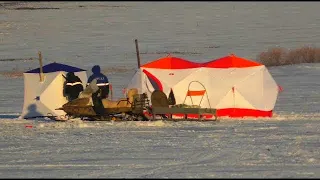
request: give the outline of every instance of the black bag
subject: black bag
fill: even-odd
[[[169,104],[170,105],[175,105],[176,103],[176,102],[172,89],[171,90],[168,98]]]

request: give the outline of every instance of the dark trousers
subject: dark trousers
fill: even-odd
[[[71,101],[78,98],[78,94],[72,94],[71,96],[71,93],[68,97],[68,101]]]
[[[108,98],[109,92],[109,85],[105,85],[107,86],[99,86],[99,88],[98,93],[100,91],[101,92],[100,97],[103,98]]]
[[[92,94],[92,99],[94,107],[93,108],[96,114],[99,115],[103,115],[104,113],[104,107],[102,101],[102,99],[104,99],[108,97],[109,91],[109,85],[105,86],[99,86],[99,90],[96,92]],[[100,97],[99,95],[100,93]]]

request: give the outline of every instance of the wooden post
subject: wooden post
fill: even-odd
[[[138,68],[140,68],[140,57],[139,53],[138,42],[136,38],[135,41],[136,51],[138,64]]]
[[[109,92],[110,96],[110,100],[112,101],[113,99],[113,88],[111,83],[109,83],[109,88],[110,94]]]
[[[38,52],[39,60],[40,68],[40,72],[39,77],[40,75],[40,82],[43,82],[44,81],[43,68],[42,59],[42,55],[40,51]]]

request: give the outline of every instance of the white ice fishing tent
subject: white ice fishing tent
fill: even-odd
[[[162,90],[168,96],[172,88],[177,104],[199,105],[203,108],[216,108],[218,116],[241,117],[271,117],[272,113],[278,94],[278,86],[264,65],[259,63],[242,58],[234,55],[230,55],[222,58],[201,64],[175,57],[167,57],[156,60],[140,67],[136,72],[127,88],[138,88],[139,93],[147,93],[149,97],[155,89]]]
[[[146,93],[150,98],[152,92],[157,89],[162,91],[168,96],[172,87],[182,80],[182,79],[196,71],[200,64],[186,60],[181,58],[173,57],[169,55],[169,56],[162,58],[156,60],[149,63],[143,65],[138,69],[136,71],[133,77],[127,87],[127,90],[131,88],[137,88],[140,93]]]
[[[201,107],[208,108],[216,108],[218,116],[241,117],[271,117],[277,98],[279,90],[279,87],[271,75],[266,67],[262,64],[239,57],[232,54],[221,58],[211,61],[202,64],[198,70],[193,72],[178,83],[172,87],[177,103],[181,103],[185,98],[188,88],[200,92],[201,90],[205,90],[204,96],[201,102]],[[195,104],[199,103],[202,97],[201,96],[192,97],[194,105]],[[186,98],[185,104],[191,104],[191,98]]]
[[[25,119],[38,117],[57,116],[65,115],[65,112],[61,110],[54,110],[60,107],[67,102],[68,102],[66,98],[63,93],[63,88],[65,80],[64,76],[69,72],[74,72],[82,81],[84,88],[87,80],[87,75],[86,70],[71,66],[54,62],[43,66],[43,76],[44,78],[42,82],[40,80],[40,68],[33,69],[24,73],[24,101],[22,113],[20,117]]]

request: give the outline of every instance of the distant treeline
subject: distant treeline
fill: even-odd
[[[33,57],[29,58],[14,58],[4,59],[0,59],[0,61],[30,61],[37,60],[37,58],[31,58]]]
[[[2,8],[12,10],[47,10],[58,9],[62,9],[59,7],[38,7],[42,5],[37,4],[37,1],[17,1],[15,2],[0,2],[0,8]],[[103,5],[99,4],[97,5],[78,5],[74,7],[79,8],[100,8],[126,8],[131,6],[121,5]],[[41,2],[40,0],[39,2]]]
[[[172,54],[181,54],[183,55],[190,54],[188,55],[193,54],[202,54],[199,52],[194,52],[180,51],[158,51],[156,52],[140,52],[140,54],[167,54],[165,55]]]
[[[35,7],[18,7],[13,9],[18,10],[40,10],[55,9],[61,9],[59,8],[45,7],[37,7],[39,8]]]
[[[258,61],[266,66],[275,66],[288,65],[304,63],[320,63],[320,48],[318,48],[310,46],[304,46],[299,48],[293,49],[288,49],[280,47],[271,48],[264,52],[262,52],[258,55],[256,60]]]

